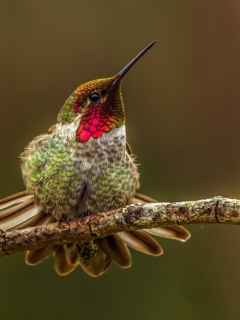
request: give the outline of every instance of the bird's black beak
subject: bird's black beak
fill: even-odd
[[[124,76],[131,68],[146,52],[150,50],[150,49],[156,42],[156,40],[146,46],[137,56],[122,69],[114,78],[113,83],[112,81],[112,86],[113,86],[120,82]]]

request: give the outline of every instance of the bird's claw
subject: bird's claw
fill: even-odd
[[[69,221],[73,219],[69,218],[66,214],[61,215],[63,216],[58,220],[58,227],[60,228],[61,227],[61,223],[63,223],[63,222],[67,224],[68,224],[68,225],[70,229],[70,222]]]

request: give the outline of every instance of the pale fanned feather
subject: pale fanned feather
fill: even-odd
[[[65,249],[66,259],[69,265],[74,266],[78,265],[79,263],[79,256],[76,249],[76,244],[74,243],[70,243],[66,245],[65,244]]]
[[[106,272],[111,263],[111,259],[109,259],[103,251],[99,248],[99,249],[96,255],[92,258],[90,260],[88,265],[84,263],[82,259],[80,257],[79,259],[79,263],[82,269],[89,275],[93,277],[97,277],[101,275]]]
[[[4,218],[0,219],[0,229],[4,231],[10,231],[16,229],[22,229],[31,226],[39,220],[43,214],[41,205],[29,205],[21,210],[20,210],[9,215]]]
[[[46,214],[42,212],[42,214],[38,220],[33,224],[31,225],[35,227],[36,226],[43,226],[55,221],[55,220],[50,214]]]
[[[4,199],[0,200],[0,229],[4,231],[10,231],[18,229],[23,229],[32,226],[43,225],[55,221],[51,215],[44,214],[42,210],[42,206],[34,203],[34,195],[29,195],[25,192],[21,192],[11,196]]]
[[[112,236],[108,236],[104,238],[100,239],[97,240],[97,244],[98,242],[100,248],[104,251],[109,258],[119,266],[123,268],[129,268],[131,265],[131,256],[128,248],[126,244],[113,235]]]
[[[13,196],[0,200],[0,219],[2,219],[28,206],[29,205],[33,204],[34,200],[33,195],[27,195],[27,194],[20,196],[19,197],[17,193],[15,199]]]
[[[154,203],[159,202],[145,195],[138,193],[137,192],[131,202],[132,204],[141,203]]]
[[[26,196],[27,194],[27,192],[26,191],[22,191],[22,192],[17,193],[2,199],[0,199],[0,204],[5,203],[11,200],[19,198],[23,196]]]
[[[67,275],[73,271],[77,266],[77,265],[72,266],[72,265],[69,264],[66,257],[67,255],[65,250],[65,246],[59,245],[54,247],[54,266],[55,270],[59,275],[63,276]]]
[[[25,260],[26,264],[31,265],[36,265],[40,263],[46,259],[52,254],[53,250],[53,246],[48,246],[43,248],[31,251],[28,251],[26,254]]]
[[[189,232],[184,228],[180,226],[174,226],[172,227],[161,227],[149,229],[145,229],[148,233],[159,237],[165,238],[182,241],[183,242],[187,241],[190,237],[191,236]]]
[[[163,252],[163,251],[160,245],[149,235],[144,231],[140,230],[137,230],[133,231],[116,233],[115,237],[124,242],[130,247],[140,252],[151,255],[156,256],[160,256]]]

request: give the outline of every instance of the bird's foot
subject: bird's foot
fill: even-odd
[[[87,210],[79,214],[79,218],[86,217],[87,216],[89,216],[94,213],[90,210]]]
[[[70,229],[70,222],[69,221],[73,219],[69,218],[66,214],[61,215],[63,216],[58,220],[58,227],[60,228],[62,223],[64,222],[64,223],[68,224],[68,225]]]

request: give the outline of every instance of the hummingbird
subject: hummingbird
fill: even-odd
[[[59,112],[56,124],[50,128],[48,132],[35,137],[26,147],[20,157],[22,174],[26,190],[4,199],[0,200],[0,229],[4,231],[17,230],[32,226],[45,225],[52,222],[68,218],[72,219],[91,214],[119,208],[130,204],[139,203],[155,202],[155,200],[135,192],[139,187],[139,172],[129,145],[126,141],[125,114],[121,88],[123,78],[136,62],[154,45],[156,40],[149,44],[115,76],[90,81],[79,86],[68,98]],[[122,232],[100,239],[96,239],[91,243],[82,244],[71,243],[64,245],[54,245],[26,252],[26,264],[35,265],[54,255],[54,269],[60,275],[67,275],[79,266],[90,276],[96,277],[105,273],[112,262],[123,268],[131,267],[131,256],[129,247],[150,255],[157,256],[163,253],[161,246],[150,234],[161,237],[185,241],[190,237],[189,231],[179,226]]]

